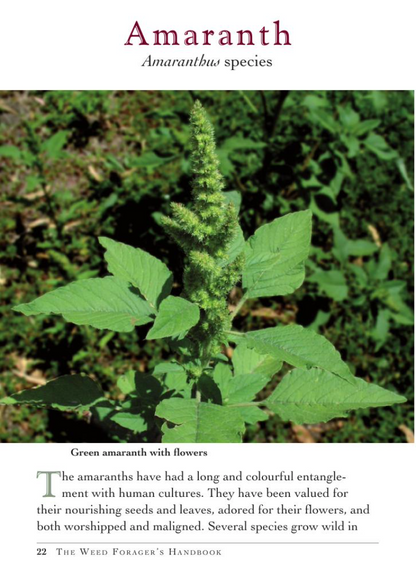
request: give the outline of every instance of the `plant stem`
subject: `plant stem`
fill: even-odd
[[[228,335],[232,335],[241,337],[245,337],[246,334],[242,332],[233,331],[229,331],[228,334]]]
[[[252,402],[240,403],[228,405],[229,408],[248,407],[251,406],[266,406],[266,401],[258,401],[256,402]]]
[[[258,110],[255,106],[251,100],[244,91],[240,90],[239,93],[243,98],[246,102],[253,113],[258,114]]]
[[[244,294],[235,308],[231,315],[231,320],[233,320],[239,312],[248,298],[246,294],[248,293]]]

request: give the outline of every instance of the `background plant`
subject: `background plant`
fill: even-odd
[[[163,238],[159,215],[167,211],[159,201],[183,201],[189,197],[189,163],[187,114],[192,98],[186,93],[150,93],[128,94],[96,93],[91,96],[92,110],[83,110],[79,102],[87,101],[85,93],[3,94],[2,127],[6,149],[13,145],[21,152],[27,148],[27,121],[32,122],[41,144],[60,131],[68,132],[59,156],[44,161],[46,177],[58,209],[57,216],[69,208],[72,220],[63,220],[65,241],[57,245],[51,239],[57,232],[39,190],[21,188],[35,172],[28,164],[3,149],[4,166],[2,219],[4,223],[2,253],[5,304],[15,303],[17,297],[31,298],[78,277],[104,274],[96,236],[102,234],[145,249],[173,265],[177,282],[182,268],[176,249]],[[242,191],[241,220],[246,236],[262,223],[287,212],[311,207],[315,214],[313,263],[321,269],[346,270],[332,254],[335,227],[318,213],[338,216],[340,227],[349,240],[363,239],[375,242],[367,227],[372,225],[382,244],[388,242],[393,259],[386,281],[404,281],[399,297],[409,306],[412,290],[412,196],[409,189],[412,173],[412,96],[407,93],[211,93],[198,93],[216,126],[220,158],[227,191]],[[27,386],[17,374],[31,377],[32,382],[71,372],[87,372],[114,394],[115,378],[123,371],[131,354],[143,372],[153,367],[153,357],[165,356],[166,350],[162,341],[156,354],[133,337],[89,330],[51,320],[25,322],[4,310],[2,387],[9,391]],[[390,318],[387,339],[376,355],[374,333],[379,297],[351,311],[348,302],[334,300],[314,281],[288,299],[251,301],[240,312],[259,327],[282,320],[317,326],[332,340],[359,375],[411,396],[412,389],[411,328]],[[306,438],[318,440],[404,440],[403,428],[412,428],[412,405],[372,412],[359,413],[349,422],[308,427]],[[311,112],[307,96],[323,98],[329,105],[320,108],[340,124],[340,108],[351,108],[359,113],[361,122],[376,118],[381,123],[370,131],[381,136],[396,156],[383,160],[363,142],[355,157],[350,157],[336,130],[331,132]],[[250,440],[300,439],[296,428],[273,418],[256,425],[248,436]],[[322,185],[329,184],[338,170],[339,153],[344,155],[352,170],[344,179],[334,206],[328,195],[307,184],[313,169]],[[31,416],[13,422],[14,410],[7,408],[3,439],[45,438],[42,425],[32,433]],[[53,429],[55,439],[78,439],[80,424],[56,422],[54,413],[41,422]],[[96,433],[86,438],[107,439],[95,424],[82,423],[81,428]],[[368,264],[372,256],[350,256],[346,262]],[[85,130],[71,124],[81,110]],[[397,161],[402,159],[409,181],[408,185]],[[66,249],[59,257],[53,254],[53,248]],[[153,215],[154,223],[149,225],[148,211]],[[100,342],[99,353],[90,348]],[[65,362],[61,357],[63,351],[69,356]],[[36,341],[36,354],[30,349]],[[314,170],[316,160],[321,171]]]

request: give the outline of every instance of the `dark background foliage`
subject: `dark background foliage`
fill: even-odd
[[[347,419],[303,428],[280,422],[276,416],[249,429],[246,440],[260,442],[411,442],[413,426],[413,115],[413,94],[409,92],[347,91],[281,92],[98,92],[0,92],[0,275],[1,297],[0,356],[0,397],[67,373],[87,373],[117,398],[116,377],[130,369],[147,371],[167,355],[164,342],[145,344],[141,327],[131,334],[118,334],[70,325],[57,317],[24,318],[10,308],[73,280],[106,274],[97,237],[103,235],[142,248],[168,262],[180,286],[182,265],[176,249],[160,228],[160,215],[169,211],[169,201],[187,202],[190,193],[188,114],[194,99],[201,99],[214,125],[226,190],[241,193],[241,221],[246,237],[262,224],[288,212],[311,207],[314,215],[313,244],[305,285],[290,297],[250,301],[235,321],[252,329],[294,321],[317,330],[331,340],[357,375],[407,396],[407,405],[358,412]],[[9,442],[109,441],[114,437],[85,416],[13,407],[0,407],[0,441]]]

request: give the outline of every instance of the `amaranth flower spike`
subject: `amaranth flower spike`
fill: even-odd
[[[228,203],[223,193],[223,181],[219,168],[219,161],[215,151],[214,129],[201,104],[198,100],[194,106],[190,117],[192,136],[192,155],[191,160],[193,177],[192,186],[192,201],[189,208],[177,203],[172,203],[172,218],[165,217],[163,223],[169,233],[185,253],[184,288],[184,296],[202,309],[201,320],[191,334],[199,346],[199,356],[205,364],[218,351],[222,342],[226,341],[226,334],[230,328],[230,319],[227,304],[227,295],[239,279],[243,264],[243,253],[230,262],[229,255],[229,246],[236,233],[238,226],[237,212],[233,204]]]

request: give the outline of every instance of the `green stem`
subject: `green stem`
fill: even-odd
[[[251,110],[256,114],[258,114],[258,110],[246,93],[244,91],[240,90],[239,93],[243,98],[246,102]]]
[[[245,333],[234,331],[228,331],[228,335],[231,335],[241,337],[245,337],[246,335]],[[233,341],[232,339],[231,341]]]
[[[248,294],[246,293],[245,293],[240,300],[236,306],[234,310],[231,315],[231,320],[233,320],[239,312],[248,298]]]
[[[266,401],[258,401],[256,402],[240,403],[228,405],[227,407],[230,408],[249,407],[250,406],[267,406],[267,405]]]

